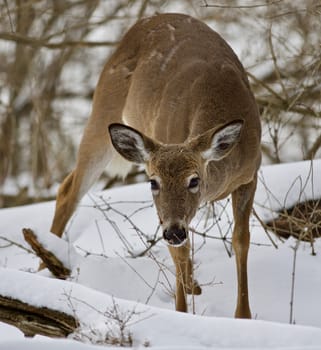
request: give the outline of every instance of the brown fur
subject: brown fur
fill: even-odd
[[[126,129],[134,138],[129,139],[130,151],[122,152],[121,147],[126,145],[126,136],[121,142],[118,150],[119,134],[113,142],[118,152],[131,161],[145,162],[148,175],[161,180],[160,189],[154,199],[160,220],[164,226],[182,225],[187,228],[201,202],[220,199],[232,193],[235,226],[233,236],[233,247],[235,251],[238,275],[238,297],[235,315],[239,317],[251,317],[247,285],[247,257],[249,245],[249,220],[256,184],[256,174],[261,161],[260,144],[261,131],[258,110],[244,70],[237,57],[223,39],[206,25],[188,16],[177,14],[164,14],[141,20],[130,29],[104,68],[98,83],[94,98],[92,114],[87,124],[79,151],[75,170],[63,181],[58,194],[55,215],[51,231],[60,236],[80,199],[107,166],[112,167],[117,158],[115,149],[111,144],[111,136],[108,132],[108,126],[114,123],[130,125],[133,129]],[[200,289],[191,279],[191,262],[189,258],[189,244],[188,239],[184,246],[169,248],[176,266],[177,280],[176,309],[186,311],[186,292],[200,293]],[[204,159],[204,155],[217,135],[235,120],[242,120],[242,129],[228,149],[222,144],[218,150],[223,156],[215,160]],[[194,173],[200,178],[199,192],[194,193],[189,190],[187,180]],[[134,146],[142,140],[144,152],[137,154]]]

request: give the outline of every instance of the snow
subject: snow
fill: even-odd
[[[33,339],[25,339],[20,331],[11,326],[0,323],[0,349],[97,349],[88,339],[97,344],[108,334],[118,335],[119,325],[110,314],[119,313],[123,318],[130,317],[126,329],[131,334],[134,348],[176,349],[321,349],[321,305],[320,301],[321,281],[321,243],[317,240],[314,245],[317,255],[312,257],[310,244],[301,242],[297,250],[293,305],[293,318],[296,325],[289,324],[294,250],[297,243],[294,239],[282,241],[271,235],[277,249],[255,218],[251,218],[251,244],[248,264],[250,299],[253,320],[237,320],[233,318],[236,296],[236,275],[234,259],[229,257],[231,232],[232,210],[228,199],[215,204],[215,215],[206,221],[210,208],[205,206],[197,214],[192,224],[194,229],[201,232],[209,228],[207,240],[196,234],[191,235],[194,246],[195,276],[202,287],[202,295],[188,298],[190,314],[174,312],[174,268],[165,244],[160,240],[143,256],[139,256],[146,248],[148,239],[155,239],[160,236],[156,213],[152,203],[148,184],[136,184],[97,193],[91,193],[84,198],[69,225],[63,241],[48,233],[54,209],[54,202],[0,210],[0,294],[18,298],[26,302],[59,310],[77,316],[81,325],[79,332],[66,340],[55,340],[37,336]],[[259,182],[255,200],[255,211],[264,221],[275,216],[275,211],[284,205],[291,206],[297,201],[321,197],[321,160],[311,162],[304,162],[262,167],[259,174]],[[40,241],[58,255],[73,272],[68,282],[54,279],[47,270],[37,273],[38,259],[20,246],[27,248],[21,233],[22,227],[31,227],[37,234]],[[224,242],[220,237],[226,235]]]

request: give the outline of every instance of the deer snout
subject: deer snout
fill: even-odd
[[[177,225],[173,225],[163,231],[163,237],[168,244],[174,246],[179,246],[183,244],[184,244],[187,239],[187,233],[186,229]]]

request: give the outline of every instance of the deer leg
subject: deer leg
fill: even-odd
[[[85,137],[80,147],[78,155],[78,159],[76,167],[65,179],[60,186],[57,197],[55,213],[51,228],[51,232],[61,237],[68,221],[72,215],[78,203],[84,195],[100,176],[107,165],[111,156],[111,147],[108,143],[107,130],[106,134],[100,137],[97,135],[95,139],[88,144]]]
[[[104,71],[100,78],[94,97],[93,110],[83,135],[78,154],[76,167],[67,177],[60,186],[57,197],[56,209],[51,229],[51,232],[61,237],[68,221],[72,215],[79,201],[99,177],[113,156],[113,153],[108,131],[108,125],[113,122],[120,122],[130,85],[130,68],[134,69],[136,60],[120,62],[115,59],[105,65]]]
[[[251,318],[251,313],[249,304],[248,287],[247,266],[247,262],[250,238],[249,227],[249,219],[252,208],[256,185],[256,178],[248,184],[240,186],[239,188],[232,193],[232,199],[234,219],[234,227],[232,243],[236,259],[238,292],[236,309],[235,314],[235,318]]]
[[[188,268],[189,263],[190,245],[189,241],[183,246],[177,247],[169,246],[169,250],[173,260],[175,264],[176,272],[176,311],[187,312],[186,295],[186,284]]]
[[[59,188],[56,200],[56,204],[55,213],[51,228],[51,232],[55,234],[60,237],[62,236],[65,227],[75,208],[76,204],[76,198],[69,198],[72,197],[78,197],[71,194],[76,193],[70,189],[74,187],[75,169],[67,176],[61,184]]]
[[[186,294],[193,294],[197,295],[201,294],[201,289],[197,282],[193,280],[192,275],[192,263],[190,257],[190,244],[189,239],[186,244],[179,247],[169,246],[169,250],[173,260],[175,264],[176,272],[176,311],[187,312]]]
[[[57,195],[55,212],[51,228],[51,232],[61,237],[68,221],[71,217],[79,201],[99,177],[106,166],[109,158],[108,148],[107,133],[105,138],[97,138],[100,140],[100,144],[96,144],[92,151],[88,153],[88,145],[84,142],[81,144],[78,155],[77,167],[67,176],[60,186]],[[39,270],[43,270],[46,266],[42,261],[39,266]],[[84,141],[86,141],[86,137],[84,137]]]
[[[193,278],[193,265],[191,260],[189,257],[187,265],[187,269],[185,285],[186,294],[199,295],[202,293],[202,290],[198,283],[196,279]]]

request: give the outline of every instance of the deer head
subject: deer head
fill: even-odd
[[[221,160],[230,153],[239,140],[244,120],[235,120],[210,130],[182,144],[163,144],[152,139],[132,128],[121,124],[110,124],[109,131],[112,143],[115,149],[128,161],[145,165],[146,171],[149,178],[154,201],[163,231],[163,237],[168,244],[175,246],[183,245],[187,239],[189,225],[204,197],[208,184],[207,179],[209,162]]]

